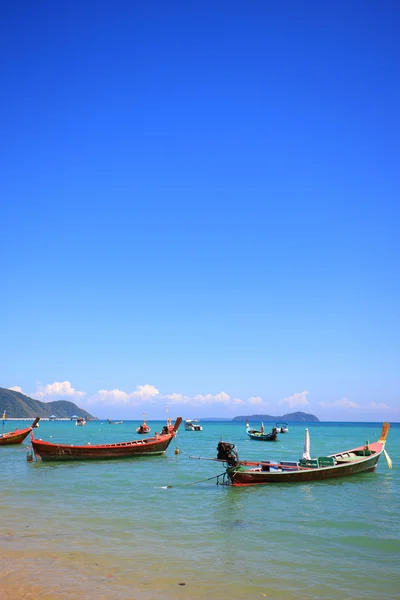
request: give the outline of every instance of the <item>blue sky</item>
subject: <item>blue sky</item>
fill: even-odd
[[[400,10],[396,1],[304,2],[174,2],[162,2],[3,2],[0,9],[1,103],[1,293],[0,387],[12,387],[43,400],[70,399],[100,417],[158,418],[168,411],[188,417],[309,411],[323,420],[400,420],[399,266]]]

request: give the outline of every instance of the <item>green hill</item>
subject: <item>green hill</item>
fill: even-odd
[[[70,418],[74,415],[85,417],[87,419],[97,419],[86,411],[80,408],[75,404],[69,401],[61,400],[49,402],[42,402],[31,398],[19,392],[0,387],[0,418],[5,409],[7,418],[33,418],[37,416],[44,417],[50,417],[52,414],[59,418]]]
[[[302,412],[293,412],[295,413],[290,413],[280,416],[262,415],[258,414],[246,416],[238,416],[231,419],[234,421],[245,421],[246,419],[254,421],[263,421],[267,422],[269,421],[276,422],[280,421],[291,422],[319,422],[319,419],[314,415]]]

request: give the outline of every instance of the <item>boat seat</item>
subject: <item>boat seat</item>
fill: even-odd
[[[337,458],[337,462],[346,462],[359,461],[361,457],[356,455],[349,455],[345,456],[338,456]]]
[[[334,466],[335,464],[335,459],[332,457],[319,457],[318,459],[319,467],[325,467]]]
[[[318,459],[300,459],[299,462],[299,466],[301,467],[314,468],[318,468],[319,464],[318,463]]]

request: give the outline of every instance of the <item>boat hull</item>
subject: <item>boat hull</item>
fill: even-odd
[[[3,434],[0,438],[0,446],[7,445],[21,444],[32,431],[40,419],[37,417],[30,427],[12,432],[7,433]]]
[[[4,445],[21,444],[29,434],[32,430],[32,428],[26,428],[28,429],[21,430],[3,435],[0,439],[0,446]]]
[[[247,430],[247,434],[251,439],[261,441],[267,441],[274,442],[278,441],[277,435],[273,433],[266,434],[258,433],[252,433],[248,431]]]
[[[146,426],[141,426],[136,429],[136,433],[143,435],[147,434],[151,431],[150,427]]]
[[[264,429],[264,425],[262,424],[261,430],[257,430],[250,427],[248,420],[246,418],[246,432],[250,439],[261,441],[272,441],[270,442],[278,441],[278,428],[273,428],[271,432],[266,433]]]
[[[164,453],[175,436],[181,421],[178,417],[172,432],[167,434],[141,440],[135,440],[113,444],[89,445],[82,446],[66,444],[56,444],[40,440],[36,440],[32,437],[32,447],[37,459],[44,462],[57,461],[92,460],[107,460],[128,458],[160,455]]]
[[[265,484],[276,483],[292,483],[318,481],[348,476],[366,472],[371,472],[375,470],[379,460],[380,454],[369,458],[363,461],[330,467],[277,472],[271,472],[260,470],[252,470],[243,465],[238,468],[228,469],[227,472],[232,484],[236,486]]]
[[[198,421],[196,420],[186,420],[184,423],[185,432],[186,431],[202,431],[202,427]]]
[[[385,445],[390,426],[389,422],[384,422],[380,438],[377,442],[367,443],[363,446],[314,459],[308,457],[295,462],[285,461],[277,462],[263,461],[256,462],[250,461],[240,461],[234,444],[220,441],[217,448],[218,452],[217,460],[221,460],[227,464],[226,475],[233,486],[244,486],[279,483],[292,483],[320,481],[371,472],[376,469],[381,454],[385,452]],[[388,468],[392,467],[388,460]]]

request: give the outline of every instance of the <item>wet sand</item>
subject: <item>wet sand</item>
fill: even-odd
[[[8,551],[1,547],[0,576],[0,600],[197,600],[207,598],[231,599],[235,597],[234,589],[223,591],[202,586],[200,582],[190,581],[186,583],[175,579],[162,577],[155,571],[154,576],[150,573],[141,573],[137,580],[134,575],[116,564],[113,569],[104,569],[104,565],[93,561],[92,557],[88,560],[87,556],[69,556],[69,553],[60,553],[56,556],[49,553],[36,556],[29,551]]]
[[[133,589],[125,589],[111,573],[93,572],[90,577],[80,572],[79,565],[71,561],[67,562],[55,556],[51,557],[45,556],[40,557],[24,556],[19,552],[13,552],[5,553],[3,549],[0,564],[0,596],[2,600],[101,600],[124,599],[135,600],[147,600],[151,597],[158,597],[158,592],[154,590],[155,595],[151,594],[136,593]]]

